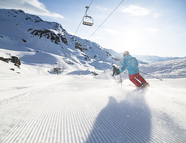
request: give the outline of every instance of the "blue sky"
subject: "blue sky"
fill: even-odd
[[[92,37],[89,40],[93,41],[101,45],[102,47],[115,50],[117,52],[123,52],[127,50],[133,55],[147,55],[170,56],[186,56],[186,0],[125,0],[120,6]],[[88,6],[91,2],[91,0],[22,0],[0,0],[0,7],[10,9],[21,9],[28,13],[39,15],[43,20],[49,21],[53,21],[62,24],[63,28],[67,30],[70,34],[74,34],[82,18],[85,13],[85,6]],[[88,39],[98,27],[108,16],[116,7],[122,0],[104,0],[100,1],[96,0],[93,0],[92,4],[88,11],[88,15],[94,18],[94,24],[92,27],[81,25],[76,35],[84,39]]]

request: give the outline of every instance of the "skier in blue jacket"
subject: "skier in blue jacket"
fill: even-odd
[[[120,70],[120,74],[121,73],[126,69],[128,70],[129,80],[138,87],[145,86],[149,85],[146,81],[139,73],[138,62],[136,58],[131,56],[128,51],[126,51],[123,53],[123,57],[124,57],[122,62],[122,66]]]

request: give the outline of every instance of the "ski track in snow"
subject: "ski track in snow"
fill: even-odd
[[[116,84],[113,80],[109,80],[93,79],[89,77],[69,76],[52,76],[47,79],[40,78],[33,80],[28,86],[26,83],[25,87],[33,87],[26,90],[29,92],[25,92],[25,89],[17,88],[17,90],[12,92],[24,90],[23,92],[6,100],[2,100],[0,104],[0,123],[1,127],[0,132],[0,142],[3,143],[81,143],[186,143],[186,126],[185,122],[186,116],[186,107],[170,100],[167,96],[159,97],[165,94],[157,91],[158,88],[153,86],[146,89],[139,89],[123,84],[122,89],[120,84]],[[37,87],[38,85],[34,82],[40,82],[41,86]],[[177,114],[172,111],[175,107]],[[24,84],[23,79],[20,79],[23,85]],[[157,83],[152,80],[151,83]],[[167,107],[168,108],[163,110],[161,109]],[[60,78],[62,80],[55,80]],[[186,92],[184,90],[183,96]]]

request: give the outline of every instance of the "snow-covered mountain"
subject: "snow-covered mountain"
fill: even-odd
[[[170,60],[179,59],[186,58],[186,57],[163,57],[157,56],[143,55],[135,55],[136,58],[143,61],[148,63],[152,63],[166,61]]]
[[[27,14],[22,11],[10,10],[0,10],[0,143],[13,143],[17,142],[22,143],[93,143],[97,142],[106,143],[157,143],[161,142],[172,143],[185,143],[186,139],[186,83],[186,58],[179,59],[150,64],[140,64],[140,70],[157,77],[166,78],[171,78],[162,81],[154,79],[146,79],[150,86],[146,88],[137,88],[129,81],[128,76],[125,72],[121,74],[123,81],[120,85],[111,75],[113,70],[108,70],[112,63],[121,64],[100,46],[97,44],[69,34],[64,30],[60,24],[42,21],[39,17]],[[56,75],[52,74],[52,69],[56,69],[57,65],[65,68],[62,74]],[[98,73],[98,76],[91,76],[91,72]],[[171,79],[176,77],[181,77],[183,78]],[[149,76],[142,75],[146,78]]]
[[[62,25],[54,22],[50,22],[44,21],[37,16],[24,13],[22,10],[12,10],[0,9],[0,65],[1,63],[0,74],[5,72],[10,74],[14,73],[27,74],[48,74],[53,73],[54,69],[59,67],[65,70],[66,74],[83,74],[100,73],[110,68],[113,63],[120,66],[120,62],[119,59],[122,59],[122,55],[112,50],[102,48],[99,44],[81,38],[70,34],[62,27]],[[140,65],[140,70],[149,74],[160,77],[164,78],[181,77],[186,77],[186,58],[170,60],[163,62],[159,62],[151,64],[144,64],[145,62],[139,60],[141,57],[137,57],[139,61]],[[20,68],[16,67],[11,63],[8,64],[3,61],[9,62],[13,60],[17,56],[21,63]]]
[[[72,35],[67,32],[59,23],[43,21],[42,19],[37,16],[28,14],[21,10],[10,10],[0,9],[0,49],[1,55],[5,53],[4,57],[0,56],[4,58],[11,58],[11,56],[15,56],[19,58],[22,64],[35,66],[38,65],[47,67],[47,71],[56,66],[61,66],[71,71],[87,71],[89,72],[98,70],[105,70],[111,67],[112,63],[119,64],[118,59],[115,58],[105,50],[101,46],[96,43]]]
[[[164,57],[149,55],[132,55],[136,57],[139,62],[139,63],[144,64],[148,64],[152,63],[165,61],[170,60],[179,59],[186,58],[186,57]],[[122,58],[123,60],[123,53],[118,53],[111,49],[104,49],[106,50],[112,55],[115,57],[116,57],[121,60]]]
[[[159,62],[150,64],[140,65],[140,70],[143,72],[150,73],[151,75],[163,78],[179,78],[186,77],[186,58],[180,58],[182,59],[178,59],[168,60],[163,62]]]

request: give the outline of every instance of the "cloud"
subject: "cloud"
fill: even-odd
[[[131,5],[127,7],[122,10],[122,12],[128,13],[136,16],[141,16],[148,15],[150,13],[148,9],[134,5]]]
[[[56,13],[53,13],[49,11],[46,9],[44,4],[39,2],[38,0],[15,0],[17,1],[13,0],[3,0],[3,1],[1,0],[0,2],[0,6],[1,8],[12,9],[21,9],[27,13],[38,15],[48,16],[50,17],[63,19],[65,18],[61,15]]]

